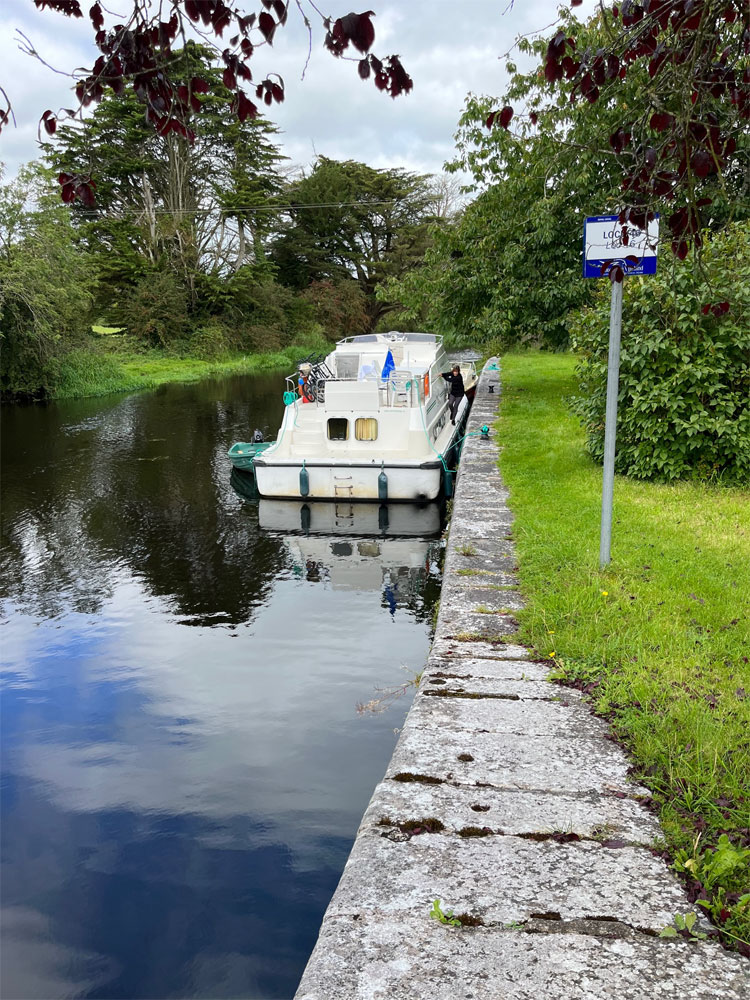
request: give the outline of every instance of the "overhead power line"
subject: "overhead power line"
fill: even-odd
[[[305,209],[364,208],[373,208],[385,206],[393,207],[399,203],[393,200],[387,201],[359,202],[308,203],[296,205],[239,205],[228,207],[217,205],[209,207],[200,207],[176,209],[156,208],[150,212],[145,208],[131,208],[123,210],[122,215],[142,214],[153,215],[190,215],[219,213],[229,216],[242,212],[252,213],[256,212],[267,213],[276,213],[293,212]],[[101,217],[117,218],[120,214],[110,213],[102,213]]]

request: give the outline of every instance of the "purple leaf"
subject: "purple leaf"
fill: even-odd
[[[671,114],[664,112],[657,112],[652,115],[650,122],[651,128],[660,132],[665,130],[673,124],[674,120],[673,116]]]
[[[276,23],[271,15],[265,11],[260,13],[258,20],[258,27],[268,43],[272,44],[273,37],[277,26]]]

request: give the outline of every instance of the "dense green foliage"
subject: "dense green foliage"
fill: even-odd
[[[519,614],[524,639],[553,664],[560,679],[583,689],[633,756],[633,779],[651,788],[675,866],[686,878],[690,896],[711,913],[727,943],[750,951],[750,895],[749,871],[750,815],[750,667],[746,659],[750,638],[750,534],[748,489],[693,482],[658,484],[618,478],[615,487],[612,563],[603,571],[598,570],[601,471],[586,453],[584,433],[564,402],[575,386],[575,358],[569,355],[530,353],[502,358],[503,393],[498,431],[503,447],[500,465],[510,493],[525,609]]]
[[[0,390],[31,396],[38,395],[42,386],[53,390],[59,378],[60,357],[68,346],[79,342],[86,330],[86,320],[91,306],[95,270],[90,256],[76,245],[68,211],[49,190],[51,175],[36,165],[22,169],[17,179],[8,185],[0,185]]]
[[[319,156],[310,172],[293,182],[286,193],[290,205],[289,218],[274,245],[273,258],[279,269],[279,280],[293,288],[304,289],[314,282],[334,282],[340,286],[354,280],[364,298],[366,318],[362,330],[370,331],[393,306],[375,295],[377,286],[389,277],[405,275],[421,259],[426,246],[427,222],[435,213],[435,196],[426,177],[398,169],[378,170],[356,161],[340,162]]]
[[[737,223],[708,241],[700,262],[662,260],[657,276],[625,280],[617,432],[616,470],[640,478],[670,480],[692,475],[750,482],[750,223]],[[575,397],[574,407],[585,423],[590,453],[601,462],[603,451],[609,329],[609,298],[602,295],[598,306],[572,319],[573,345],[582,358],[579,367],[581,393]]]
[[[144,274],[133,283],[120,290],[116,307],[112,311],[112,318],[150,345],[164,347],[174,342],[185,332],[188,322],[188,296],[184,285],[168,270],[157,270],[150,274]]]
[[[395,170],[378,170],[359,163],[318,159],[309,173],[284,179],[273,126],[260,118],[239,121],[232,109],[232,96],[207,49],[192,43],[172,57],[172,77],[205,80],[206,90],[193,98],[201,103],[192,144],[176,130],[163,135],[145,119],[143,107],[133,92],[105,95],[91,116],[58,130],[44,148],[49,170],[34,164],[0,190],[0,304],[3,394],[40,396],[68,393],[71,386],[118,384],[119,374],[107,375],[106,345],[91,338],[93,326],[120,328],[138,348],[217,362],[250,353],[274,353],[294,344],[331,341],[370,329],[390,307],[375,300],[375,287],[383,277],[411,267],[424,250],[425,219],[436,215],[438,196],[425,178]],[[95,203],[59,204],[57,174],[94,177]],[[78,371],[100,372],[79,378]]]
[[[555,217],[566,200],[562,194],[555,209],[543,198],[543,179],[535,185],[532,172],[518,176],[518,183],[501,183],[480,194],[454,225],[436,227],[432,234],[433,246],[427,250],[422,267],[384,285],[381,295],[402,301],[402,319],[416,328],[426,328],[444,334],[457,344],[475,345],[493,342],[502,348],[512,344],[544,345],[555,348],[567,343],[566,319],[570,311],[590,302],[593,289],[580,279],[580,235],[567,239],[567,256],[559,234],[565,230],[560,219]]]
[[[143,107],[133,93],[103,98],[92,117],[58,132],[54,141],[46,145],[46,157],[55,170],[73,174],[88,172],[96,178],[96,203],[91,207],[76,202],[71,208],[79,239],[96,258],[99,274],[97,308],[144,339],[163,344],[179,336],[188,319],[221,315],[232,301],[225,288],[229,278],[250,270],[253,280],[270,280],[272,275],[263,244],[274,224],[273,213],[266,211],[283,186],[277,167],[283,158],[273,142],[276,129],[261,118],[239,122],[231,109],[231,96],[205,49],[191,43],[174,57],[172,72],[187,80],[199,74],[207,80],[208,91],[201,99],[200,127],[192,144],[175,131],[163,136],[144,118]],[[175,314],[175,323],[169,324],[165,317],[150,320],[149,302],[158,299],[157,288]]]
[[[343,336],[352,336],[367,330],[369,320],[365,294],[357,283],[348,279],[338,281],[324,280],[313,280],[302,292],[302,298],[312,306],[317,320],[326,330],[337,331]]]
[[[680,260],[702,245],[703,229],[714,224],[716,216],[747,198],[750,161],[750,58],[748,0],[661,0],[657,3],[601,2],[599,8],[603,31],[596,46],[566,25],[549,39],[544,61],[545,79],[559,82],[572,101],[620,103],[619,119],[600,132],[599,145],[611,147],[622,177],[620,210],[624,220],[641,228],[659,200],[665,206],[661,221],[670,238],[664,241]],[[507,128],[514,111],[508,106],[491,118]],[[635,102],[630,99],[628,85],[634,76],[642,82]],[[747,217],[747,202],[741,217]]]
[[[469,344],[491,340],[502,346],[521,343],[558,348],[568,343],[567,314],[590,302],[595,288],[581,278],[583,217],[614,209],[619,196],[620,178],[612,150],[598,146],[599,133],[614,125],[620,112],[612,101],[589,107],[571,104],[563,87],[548,84],[536,65],[525,73],[509,62],[510,85],[502,99],[469,95],[457,132],[457,157],[448,169],[469,171],[481,192],[455,224],[434,233],[435,246],[426,253],[424,267],[385,287],[384,292],[402,300],[409,316]],[[526,106],[526,114],[514,119],[514,131],[485,127],[486,118],[493,107],[507,102]],[[570,14],[567,22],[594,45],[602,30],[598,16],[584,27]],[[521,56],[542,60],[546,41],[520,41]],[[639,80],[631,80],[625,97],[635,101]]]

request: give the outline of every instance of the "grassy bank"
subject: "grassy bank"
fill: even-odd
[[[501,468],[511,493],[522,585],[528,605],[520,617],[525,641],[554,662],[560,679],[584,689],[632,755],[635,777],[650,788],[664,828],[670,859],[685,877],[692,900],[701,900],[728,942],[750,956],[750,887],[750,490],[693,483],[659,485],[616,478],[611,566],[598,570],[601,470],[586,456],[582,431],[564,401],[575,389],[573,357],[524,353],[503,358],[503,396],[498,429],[503,445]]]
[[[322,353],[332,346],[321,340],[316,340],[310,343],[291,345],[273,353],[232,355],[216,360],[204,360],[193,357],[185,357],[156,350],[143,353],[123,347],[103,350],[74,350],[61,359],[60,374],[53,397],[57,399],[99,396],[114,392],[134,391],[153,388],[166,382],[188,382],[234,374],[244,374],[268,370],[291,370],[298,359],[315,352]]]

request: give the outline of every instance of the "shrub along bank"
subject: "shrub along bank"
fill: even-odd
[[[204,358],[156,349],[149,350],[137,349],[132,343],[120,342],[97,349],[90,347],[70,351],[58,360],[53,388],[48,397],[56,399],[98,396],[113,392],[133,391],[151,388],[167,382],[186,382],[232,374],[247,374],[264,370],[292,369],[299,359],[314,353],[327,353],[333,345],[321,337],[310,336],[305,341],[289,345],[277,351],[251,354],[226,353],[217,358]]]
[[[666,258],[654,276],[626,279],[623,298],[623,336],[620,370],[617,471],[639,478],[671,480],[693,475],[739,482],[750,482],[750,223],[742,221],[717,234],[708,234],[701,258],[684,261]],[[581,393],[573,404],[586,425],[589,448],[595,459],[602,460],[609,332],[609,286],[603,281],[597,307],[573,315],[570,325],[574,348],[580,356]]]
[[[507,355],[502,362],[503,397],[498,428],[503,444],[501,468],[510,491],[523,592],[527,603],[520,617],[524,640],[552,663],[557,677],[586,691],[596,712],[606,717],[634,760],[634,777],[650,787],[663,824],[670,860],[686,880],[691,898],[709,912],[726,943],[750,953],[750,489],[693,482],[657,484],[617,477],[615,487],[612,563],[604,572],[598,569],[602,469],[587,455],[585,433],[564,402],[575,391],[575,359],[569,355]]]

